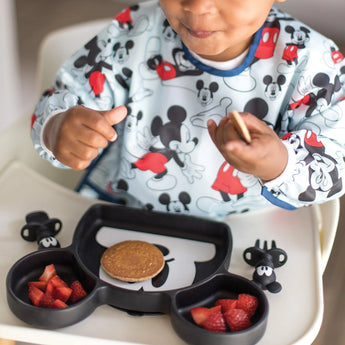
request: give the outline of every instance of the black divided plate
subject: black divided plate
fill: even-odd
[[[93,206],[86,212],[77,225],[72,243],[69,247],[40,250],[27,255],[14,264],[7,275],[7,298],[10,309],[20,319],[36,327],[51,329],[59,328],[71,325],[87,317],[98,305],[107,304],[127,310],[143,312],[169,313],[176,333],[189,344],[213,344],[217,345],[228,344],[255,344],[263,335],[266,329],[268,310],[268,303],[264,292],[251,281],[228,272],[232,248],[232,238],[230,229],[227,224],[189,216],[146,211],[116,205],[98,204]],[[108,276],[100,266],[100,259],[107,246],[129,239],[140,239],[154,244],[162,251],[166,262],[163,271],[156,277],[148,281],[132,284],[119,281]],[[252,319],[253,325],[245,331],[218,333],[208,331],[194,324],[189,311],[196,306],[213,306],[218,298],[236,298],[241,293],[250,293],[259,299],[259,308]],[[47,264],[55,264],[58,275],[68,283],[78,278],[88,293],[85,299],[64,309],[48,309],[33,306],[29,300],[27,282],[37,280]]]

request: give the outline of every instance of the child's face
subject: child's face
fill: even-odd
[[[163,10],[171,26],[179,35],[184,43],[190,50],[203,57],[211,60],[220,61],[225,61],[233,58],[244,52],[246,48],[250,45],[253,35],[263,24],[275,0],[159,0]],[[280,2],[285,0],[276,0]]]

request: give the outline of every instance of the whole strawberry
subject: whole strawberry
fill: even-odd
[[[251,323],[250,318],[247,312],[246,312],[242,309],[232,309],[227,311],[224,315],[225,320],[229,327],[232,332],[234,332],[244,330],[250,327]]]

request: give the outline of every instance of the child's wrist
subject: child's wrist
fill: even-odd
[[[296,162],[296,155],[292,146],[289,145],[287,141],[282,141],[286,149],[287,153],[287,161],[284,170],[279,175],[274,178],[270,180],[263,180],[259,177],[260,182],[266,186],[268,188],[273,188],[271,187],[280,185],[290,179],[295,170]]]
[[[49,116],[46,120],[42,129],[42,138],[41,143],[45,148],[51,152],[53,151],[54,144],[57,133],[57,128],[61,126],[58,124],[61,118],[64,113],[63,111],[59,110],[59,112],[55,112],[49,115]]]
[[[280,177],[286,169],[289,159],[289,155],[287,147],[281,142],[280,149],[276,153],[275,158],[273,157],[271,161],[273,163],[270,165],[265,165],[262,170],[262,173],[258,174],[257,175],[258,178],[264,183],[274,180]]]

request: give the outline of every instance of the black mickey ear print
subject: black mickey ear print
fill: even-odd
[[[265,119],[264,118],[268,113],[268,105],[265,100],[264,100],[261,98],[253,98],[246,104],[244,108],[244,112],[246,112],[250,113],[254,115],[261,120]]]

